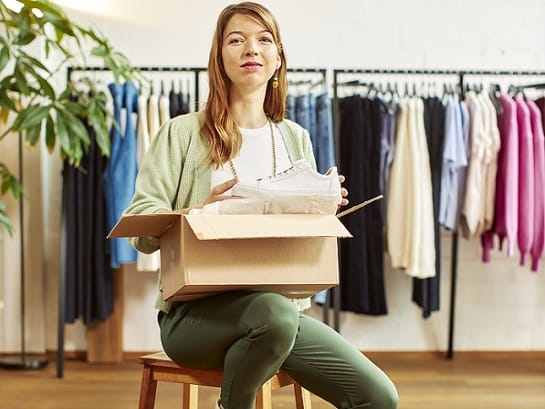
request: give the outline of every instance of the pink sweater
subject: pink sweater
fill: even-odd
[[[534,171],[533,138],[530,117],[530,111],[524,100],[521,96],[517,96],[515,100],[517,107],[517,115],[519,142],[519,163],[518,214],[518,225],[517,240],[520,253],[520,265],[524,265],[526,256],[531,251],[534,234],[533,217],[534,219]]]
[[[504,240],[507,239],[507,254],[513,257],[518,226],[518,194],[519,152],[517,114],[517,108],[515,103],[509,95],[501,93],[499,97],[503,112],[498,116],[498,125],[501,141],[501,145],[498,155],[498,163],[495,204],[495,222],[493,230],[484,233],[481,237],[483,252],[483,261],[490,261],[490,251],[493,247],[493,238],[496,233],[498,237],[500,250],[502,249]]]
[[[542,123],[542,115],[537,105],[532,100],[527,100],[527,104],[529,108],[533,137],[534,175],[534,210],[533,225],[534,229],[533,240],[531,251],[532,261],[532,271],[538,271],[540,259],[543,254],[545,246],[545,148],[544,133]]]

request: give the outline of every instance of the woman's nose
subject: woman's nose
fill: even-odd
[[[257,49],[257,48],[253,42],[249,41],[246,43],[247,45],[245,54],[248,56],[253,56],[258,54]]]

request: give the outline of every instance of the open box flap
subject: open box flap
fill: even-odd
[[[125,237],[148,237],[153,236],[158,237],[168,229],[175,221],[179,219],[182,215],[178,213],[156,213],[154,214],[147,214],[127,215],[123,216],[109,233],[108,238]]]
[[[186,219],[198,240],[236,239],[255,238],[312,237],[352,237],[342,223],[333,215],[295,214],[278,214],[274,215],[185,215]]]

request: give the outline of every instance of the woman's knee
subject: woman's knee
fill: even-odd
[[[299,312],[295,304],[285,297],[279,294],[273,293],[261,293],[256,298],[252,304],[252,314],[255,327],[254,330],[261,330],[266,332],[268,338],[275,342],[285,342],[292,343],[297,333],[299,325]]]
[[[378,409],[397,409],[398,405],[399,399],[398,393],[394,385],[391,381],[387,381],[389,382],[385,382],[374,390],[372,398],[370,399],[371,405],[369,408]]]

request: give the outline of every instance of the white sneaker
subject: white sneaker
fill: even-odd
[[[336,167],[331,169],[329,175],[323,175],[312,169],[308,161],[304,160],[295,161],[292,167],[276,175],[259,179],[252,183],[245,182],[236,184],[232,189],[232,195],[244,197],[285,196],[294,198],[299,196],[306,197],[318,197],[322,199],[334,201],[336,205],[342,201],[341,191],[341,187]]]

